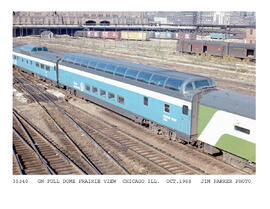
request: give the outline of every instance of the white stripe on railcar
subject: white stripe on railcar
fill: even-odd
[[[191,108],[191,103],[187,101],[156,92],[139,87],[129,84],[121,82],[111,79],[107,78],[87,72],[61,65],[59,65],[59,69],[63,70],[80,75],[86,77],[111,85],[137,93],[153,98],[164,101],[166,103],[175,104],[173,105],[181,106],[186,105],[190,110]]]
[[[38,62],[42,64],[53,66],[56,64],[54,62],[50,62],[42,59],[37,58],[23,54],[15,52],[13,52],[14,55],[22,57],[33,61]]]
[[[99,81],[112,85],[116,86],[120,88],[126,89],[133,92],[160,100],[164,101],[166,103],[175,104],[173,105],[181,106],[186,105],[190,110],[191,108],[191,103],[187,101],[183,100],[163,94],[149,90],[139,87],[107,78],[93,74],[80,70],[61,65],[59,65],[59,70],[61,67],[61,69],[83,76]],[[52,67],[55,63],[47,61],[37,58],[23,54],[15,52],[13,52],[14,55],[23,57],[24,58],[28,59],[47,65],[52,65]]]

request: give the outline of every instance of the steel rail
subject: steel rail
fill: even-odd
[[[44,140],[47,142],[60,154],[70,163],[84,174],[88,174],[82,169],[66,155],[56,146],[48,139],[41,133],[31,124],[22,116],[15,110],[13,110],[13,114],[14,113],[30,127],[31,127],[32,130],[37,134]]]
[[[14,145],[13,147],[13,155],[16,161],[16,163],[18,167],[20,174],[20,175],[24,175],[21,162],[20,161],[14,148]]]
[[[79,153],[84,160],[99,174],[102,175],[102,173],[94,164],[84,153],[77,145],[68,135],[63,129],[55,120],[50,114],[44,106],[37,101],[31,93],[25,86],[18,78],[15,78],[20,84],[22,88],[26,91],[33,100],[38,103],[40,107],[44,110],[49,117],[49,118],[53,120],[53,121],[56,126],[63,134]]]
[[[52,104],[61,112],[73,122],[79,129],[85,133],[87,137],[93,141],[103,152],[105,152],[108,157],[124,171],[126,172],[124,173],[130,174],[128,170],[121,165],[117,160],[115,160],[113,156],[108,153],[108,151],[103,148],[91,135],[80,126],[77,122],[73,120],[71,116],[62,108],[50,99],[47,95],[42,92],[41,92],[39,88],[30,84],[30,86],[38,91],[43,95],[41,96],[48,98],[46,99],[50,101],[51,105]],[[30,83],[29,80],[28,82]]]
[[[13,130],[19,138],[22,141],[26,144],[28,148],[32,150],[37,156],[41,162],[42,164],[46,169],[46,170],[50,175],[55,174],[55,173],[52,168],[48,165],[46,161],[38,152],[34,147],[30,146],[27,142],[13,126]]]

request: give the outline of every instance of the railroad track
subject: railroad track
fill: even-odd
[[[57,105],[48,97],[51,103],[52,103],[63,113],[68,117],[74,120],[76,124],[82,128],[86,134],[89,133],[93,134],[92,140],[101,147],[105,147],[110,150],[113,145],[116,153],[120,150],[126,157],[128,150],[130,159],[140,158],[140,162],[144,161],[147,167],[151,167],[155,172],[165,174],[203,174],[205,173],[201,170],[192,166],[185,162],[175,158],[172,156],[140,140],[134,136],[127,134],[104,122],[99,120],[92,116],[87,115],[74,109],[70,109],[66,104],[64,109],[62,105]],[[43,94],[39,89],[38,97]],[[44,93],[43,97],[47,97]],[[47,107],[47,111],[51,108]],[[27,80],[22,80],[25,82]]]
[[[67,156],[54,144],[46,137],[41,134],[38,130],[23,117],[18,113],[14,109],[13,114],[13,142],[14,164],[18,166],[13,166],[14,170],[14,174],[40,174],[38,175],[47,174],[59,174],[63,175],[67,174],[71,174],[75,175],[80,174],[87,174]]]
[[[52,128],[57,136],[62,136],[57,140],[60,142],[61,146],[65,148],[65,152],[69,153],[74,159],[76,156],[76,162],[85,170],[87,174],[128,174],[128,171],[104,149],[92,140],[90,136],[74,121],[72,121],[72,118],[63,117],[63,113],[55,106],[51,106],[51,99],[41,92],[37,88],[33,86],[29,80],[22,78],[14,77],[14,79],[17,83],[30,97],[34,101],[44,110],[45,115],[48,125]]]
[[[62,110],[59,112],[64,112],[78,124],[84,131],[84,133],[91,133],[92,138],[94,138],[96,143],[108,150],[110,150],[110,154],[116,159],[123,164],[129,173],[136,174],[181,174],[211,174],[207,172],[209,166],[219,170],[219,173],[235,173],[246,174],[246,173],[227,165],[219,160],[212,157],[196,151],[191,151],[189,147],[183,147],[178,151],[188,158],[193,158],[206,164],[207,164],[205,171],[204,167],[201,171],[201,166],[196,162],[195,164],[191,161],[177,157],[158,148],[150,144],[146,143],[146,141],[130,134],[103,120],[95,115],[91,115],[91,114],[66,102],[57,102],[58,106],[57,108]],[[135,160],[139,163],[141,167],[144,167],[149,170],[145,172],[138,172],[138,170],[134,170],[132,167]],[[130,163],[123,162],[128,158]],[[39,95],[43,94],[40,89],[38,92]],[[112,115],[110,117],[114,118],[119,116]],[[52,100],[54,99],[47,95],[47,96]],[[26,83],[31,81],[25,80]],[[57,116],[61,118],[61,115]]]

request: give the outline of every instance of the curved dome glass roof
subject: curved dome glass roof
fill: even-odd
[[[72,63],[86,68],[112,74],[114,75],[136,80],[140,82],[148,83],[173,90],[178,91],[181,89],[183,83],[188,80],[196,79],[203,80],[201,79],[212,81],[209,82],[209,86],[213,87],[214,83],[210,78],[205,77],[176,71],[172,71],[167,69],[149,66],[115,59],[95,56],[86,54],[76,53],[67,54],[62,58],[62,62]]]

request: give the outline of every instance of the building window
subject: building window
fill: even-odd
[[[164,111],[168,113],[170,113],[170,106],[167,104],[165,104],[164,107]]]
[[[183,114],[188,115],[188,106],[184,105],[183,104],[182,112]]]
[[[90,91],[90,85],[86,84],[85,87],[87,91]]]
[[[147,106],[148,106],[148,97],[144,97],[144,105]]]
[[[105,91],[101,89],[100,90],[100,96],[104,97],[105,99],[106,97],[106,91]]]
[[[108,92],[108,99],[114,101],[115,99],[115,94],[114,94],[110,92]]]
[[[118,96],[117,99],[118,103],[123,104],[124,104],[124,97],[120,96]]]
[[[239,126],[234,126],[234,129],[238,131],[242,132],[246,134],[250,134],[250,130]]]
[[[253,29],[250,29],[250,35],[254,34],[253,33]]]
[[[97,95],[98,93],[98,89],[96,87],[92,87],[92,92]]]

